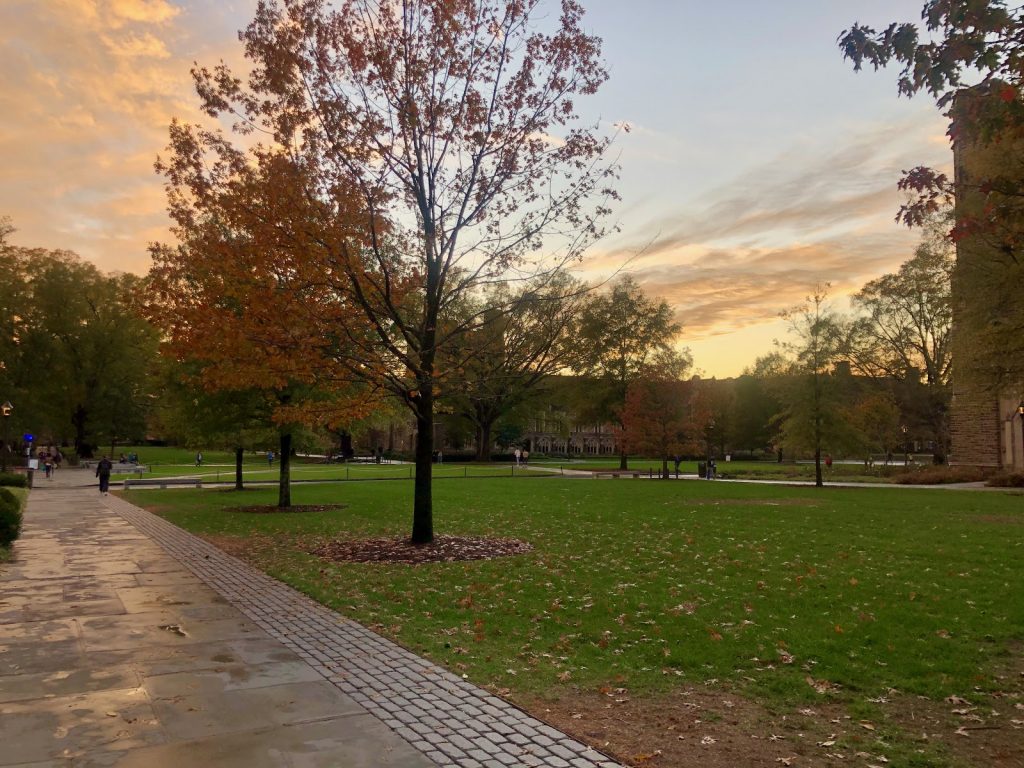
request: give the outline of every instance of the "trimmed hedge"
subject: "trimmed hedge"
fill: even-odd
[[[0,546],[8,546],[20,535],[22,520],[21,502],[17,496],[6,488],[0,488]]]
[[[27,487],[27,476],[23,474],[10,472],[6,473],[0,473],[0,487]]]
[[[993,487],[1024,487],[1024,473],[1018,472],[1008,472],[995,475],[987,480],[986,485]]]
[[[893,483],[912,485],[930,485],[964,483],[986,481],[992,474],[992,469],[966,466],[940,466],[920,467],[907,472],[898,474],[893,476]]]

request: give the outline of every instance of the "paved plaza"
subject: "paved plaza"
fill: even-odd
[[[0,569],[0,766],[141,766],[224,766],[313,768],[537,766],[556,768],[618,768],[617,763],[501,700],[311,600],[175,526],[116,497],[99,495],[88,472],[64,469],[53,482],[42,480],[30,495],[22,537],[15,545],[15,561]]]

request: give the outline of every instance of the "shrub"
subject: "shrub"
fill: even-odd
[[[991,477],[986,481],[986,485],[994,487],[1024,487],[1024,473],[1020,472],[1009,472],[997,474]]]
[[[21,504],[19,499],[10,491],[5,488],[0,488],[0,546],[9,546],[20,534],[22,519]]]
[[[27,476],[19,473],[0,473],[0,487],[27,487]]]
[[[900,484],[921,485],[931,485],[975,482],[986,481],[992,474],[992,470],[980,467],[958,466],[954,467],[938,465],[940,466],[920,467],[893,477],[893,482]]]

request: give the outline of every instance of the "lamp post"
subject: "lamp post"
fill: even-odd
[[[1022,450],[1024,450],[1024,401],[1021,401],[1017,407],[1016,412],[1021,418],[1022,447]],[[1024,466],[1024,452],[1022,452],[1022,466]]]
[[[708,423],[706,434],[707,462],[705,470],[705,479],[713,479],[712,467],[713,453],[713,444],[715,425],[713,417]]]
[[[0,471],[6,473],[8,468],[7,458],[10,452],[9,433],[9,419],[13,410],[13,406],[9,401],[5,401],[0,407],[0,415],[3,421],[3,428],[4,446],[2,454],[0,458]]]
[[[905,456],[905,467],[909,465],[909,454],[907,438],[908,428],[906,425],[902,425],[901,429],[903,436],[903,448]]]

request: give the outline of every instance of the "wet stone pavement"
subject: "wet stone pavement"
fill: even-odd
[[[15,543],[15,562],[0,566],[0,766],[146,766],[347,767],[496,766],[550,766],[554,768],[617,768],[618,764],[495,697],[322,606],[178,528],[114,496],[99,496],[88,472],[65,470],[30,494],[22,538]]]

